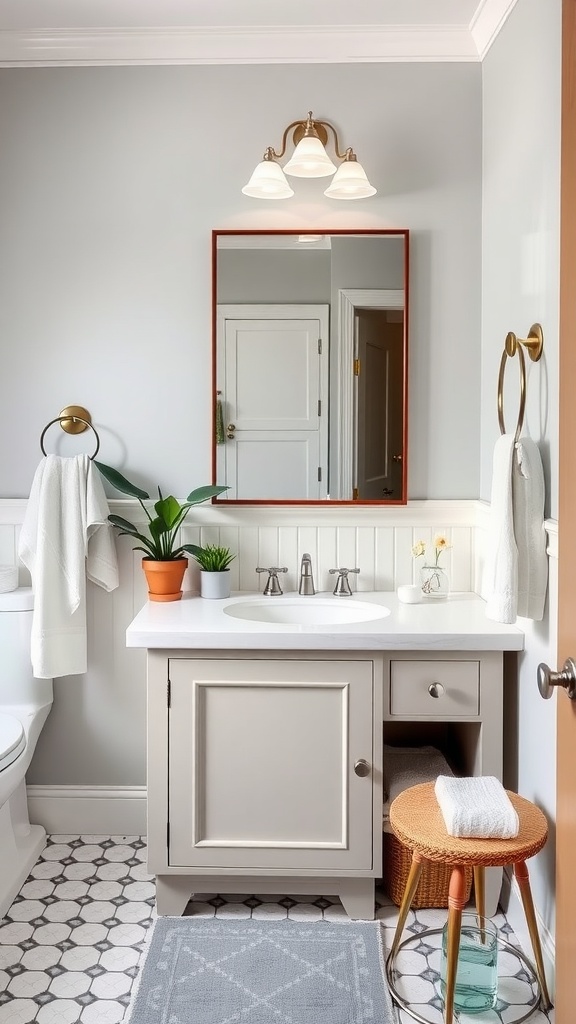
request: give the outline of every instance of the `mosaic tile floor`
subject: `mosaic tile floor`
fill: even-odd
[[[146,842],[135,836],[110,837],[53,835],[0,926],[0,1024],[119,1024],[124,1020],[148,931],[154,918],[154,885],[145,868]],[[408,932],[415,937],[399,960],[398,992],[423,1016],[434,1022],[442,1020],[437,987],[439,954],[433,940],[417,938],[424,929],[440,927],[445,921],[444,911],[422,910],[410,914]],[[297,897],[205,894],[189,905],[187,913],[204,916],[310,920],[346,918],[338,898]],[[515,956],[505,961],[496,1010],[462,1020],[485,1024],[507,1024],[525,1013],[523,1007],[532,998],[529,980]],[[390,945],[398,909],[380,894],[377,915],[383,924],[385,945]],[[510,942],[514,939],[502,914],[497,923]],[[529,1019],[535,1024],[545,1024],[553,1018],[539,1012]],[[398,1021],[405,1024],[413,1020],[404,1010],[398,1010]]]

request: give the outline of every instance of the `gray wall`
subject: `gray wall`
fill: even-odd
[[[540,363],[529,365],[526,430],[539,445],[545,467],[548,515],[557,518],[558,498],[559,155],[560,127],[561,0],[524,0],[517,4],[483,64],[483,195],[481,496],[489,500],[493,446],[498,434],[496,398],[498,370],[504,339],[510,329],[523,338],[533,322],[540,322],[544,330],[544,353]],[[509,688],[506,738],[509,785],[544,809],[553,825],[555,814],[556,764],[556,700],[541,701],[536,685],[536,669],[541,660],[556,665],[556,563],[552,561],[546,617],[542,623],[519,621],[526,631],[526,649],[520,657],[517,691]],[[554,931],[554,848],[552,827],[549,844],[530,867],[534,896],[546,927]],[[518,412],[518,359],[509,360],[506,369],[505,419],[508,430],[514,431]]]
[[[217,302],[233,304],[252,303],[280,304],[287,303],[330,303],[330,270],[331,254],[329,250],[298,252],[279,250],[266,251],[258,250],[233,250],[219,250],[217,258]]]
[[[213,228],[408,228],[412,231],[411,272],[409,497],[468,498],[479,494],[480,406],[480,360],[481,70],[479,64],[389,64],[349,65],[153,67],[10,69],[0,70],[0,208],[0,333],[3,354],[0,381],[0,496],[27,496],[39,454],[40,430],[66,404],[79,403],[88,407],[101,434],[101,460],[126,469],[145,486],[159,483],[179,495],[210,479],[210,233]],[[353,145],[379,193],[372,199],[351,203],[326,200],[317,181],[300,181],[292,201],[259,203],[239,192],[267,144],[278,145],[285,125],[310,109],[337,122],[344,145]],[[55,452],[66,440],[55,426],[45,442]],[[158,407],[170,410],[170,417],[155,414]]]

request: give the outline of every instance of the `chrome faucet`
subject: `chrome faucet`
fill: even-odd
[[[357,574],[361,571],[357,568],[354,569],[342,568],[329,569],[329,574],[338,574],[336,584],[333,592],[334,596],[352,596],[353,592],[352,592],[348,578],[349,573],[353,573]]]
[[[299,594],[301,595],[310,596],[315,594],[314,582],[313,578],[311,558],[310,554],[304,553],[302,557],[301,564],[299,587]]]

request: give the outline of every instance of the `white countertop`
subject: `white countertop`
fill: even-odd
[[[518,627],[491,621],[485,616],[485,602],[472,593],[452,594],[445,600],[428,599],[416,604],[402,604],[394,592],[356,593],[354,601],[382,605],[391,611],[385,618],[340,625],[289,625],[233,618],[222,610],[232,602],[253,602],[262,598],[261,594],[237,593],[224,600],[208,600],[193,594],[185,594],[180,602],[147,602],[127,628],[126,639],[128,648],[229,650],[234,649],[296,650],[412,650],[511,651],[524,649],[524,634]],[[331,594],[319,594],[313,597],[284,594],[302,602],[331,598]]]

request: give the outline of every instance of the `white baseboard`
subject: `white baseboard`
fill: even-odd
[[[511,876],[508,868],[504,870],[503,902],[506,907],[506,917],[528,959],[533,963],[533,953],[526,920],[516,879]],[[551,999],[554,1000],[555,984],[555,939],[543,922],[538,910],[535,908],[537,923],[542,949],[546,978]]]
[[[102,786],[90,787],[29,785],[27,793],[30,821],[42,825],[48,834],[133,835],[146,835],[146,787],[124,787]]]

